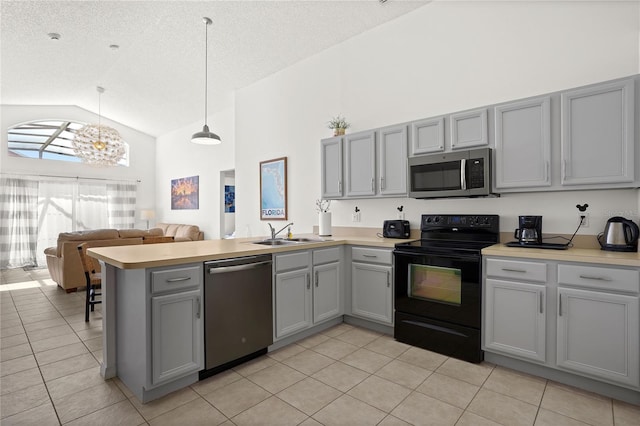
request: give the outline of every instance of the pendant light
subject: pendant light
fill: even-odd
[[[79,129],[76,133],[72,142],[72,147],[75,155],[83,160],[82,161],[91,165],[104,166],[115,166],[125,156],[125,145],[121,139],[118,131],[110,127],[101,125],[101,95],[106,90],[99,86],[97,87],[99,108],[98,119],[98,124],[89,124]]]
[[[205,24],[205,94],[204,123],[203,130],[200,132],[194,133],[192,137],[191,142],[199,144],[212,145],[220,144],[221,140],[219,136],[211,132],[207,124],[207,83],[208,59],[207,55],[208,51],[208,30],[208,26],[212,24],[212,20],[207,17],[203,17],[203,21]]]

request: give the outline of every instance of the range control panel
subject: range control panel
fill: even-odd
[[[443,229],[449,229],[458,228],[463,229],[478,228],[499,231],[499,215],[422,215],[421,227],[422,231],[436,228]]]

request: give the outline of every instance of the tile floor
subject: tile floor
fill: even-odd
[[[99,374],[101,355],[101,324],[99,306],[88,324],[83,323],[83,292],[66,294],[50,280],[46,269],[0,271],[1,354],[0,375],[0,409],[2,425],[220,425],[436,425],[640,425],[640,407],[585,392],[556,383],[485,363],[474,365],[397,342],[390,337],[345,324],[340,325],[142,406],[118,379],[104,381]]]

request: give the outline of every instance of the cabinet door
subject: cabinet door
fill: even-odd
[[[379,130],[379,194],[384,195],[406,195],[407,191],[407,130],[406,126],[396,126]]]
[[[461,149],[478,146],[484,146],[488,145],[487,116],[486,108],[462,112],[450,115],[450,125],[451,149]]]
[[[393,304],[392,267],[353,262],[352,265],[352,279],[351,283],[352,289],[352,314],[357,316],[382,322],[388,324],[392,324],[393,320]]]
[[[152,350],[152,384],[159,384],[204,369],[202,339],[202,311],[200,289],[161,296],[151,297],[152,324],[151,328]]]
[[[634,80],[627,80],[622,82],[605,84],[595,87],[579,89],[563,93],[561,98],[562,108],[562,185],[614,183],[634,182]]]
[[[345,195],[348,197],[370,196],[375,194],[375,132],[363,132],[345,136],[344,142],[345,146],[345,180],[346,188]]]
[[[637,296],[630,296],[575,289],[558,288],[557,354],[557,363],[559,367],[614,382],[638,387],[639,382],[639,301]]]
[[[275,295],[274,299],[275,307],[275,338],[278,339],[283,337],[308,328],[311,324],[311,285],[309,268],[304,269],[275,274]]]
[[[438,117],[429,119],[417,121],[412,123],[411,143],[411,156],[428,153],[439,152],[444,151],[444,117]]]
[[[496,176],[496,188],[529,187],[551,186],[550,171],[550,97],[535,99],[495,106]]]
[[[343,179],[342,174],[343,170],[342,151],[342,139],[339,137],[321,140],[321,171],[322,189],[321,187],[322,198],[329,199],[342,197],[343,193]]]
[[[485,324],[485,350],[494,350],[541,362],[545,362],[545,310],[546,290],[543,285],[538,285],[486,279]]]
[[[342,315],[341,276],[341,269],[339,261],[314,267],[313,308],[313,322],[316,323]]]

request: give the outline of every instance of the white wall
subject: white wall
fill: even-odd
[[[640,18],[638,2],[434,2],[236,92],[236,143],[237,227],[239,236],[245,236],[247,227],[252,236],[267,235],[267,225],[259,219],[259,161],[288,156],[288,192],[289,220],[295,222],[294,232],[310,232],[317,221],[313,202],[320,196],[320,139],[331,136],[325,125],[331,116],[342,113],[351,123],[353,132],[578,86],[635,74],[640,71]],[[356,205],[361,209],[362,221],[356,226],[379,227],[384,219],[395,218],[396,206],[405,205],[406,218],[417,228],[422,213],[500,213],[502,231],[515,228],[518,214],[543,214],[545,233],[572,233],[577,225],[577,203],[589,203],[591,227],[580,233],[595,234],[603,228],[607,217],[615,212],[638,221],[638,197],[635,189],[506,195],[501,198],[451,200],[416,200],[403,198],[379,200],[333,201],[333,226],[353,226],[350,215]]]
[[[179,223],[197,225],[205,234],[205,239],[220,239],[220,203],[221,197],[220,170],[234,169],[235,136],[233,107],[229,107],[221,112],[210,115],[207,120],[210,130],[221,137],[223,143],[213,146],[196,145],[190,142],[192,134],[201,130],[203,125],[202,119],[198,121],[157,138],[156,181],[155,189],[156,197],[156,222]],[[199,176],[199,210],[171,210],[170,184],[171,180],[191,176]]]
[[[30,121],[48,119],[64,119],[84,123],[98,123],[97,115],[76,106],[32,106],[0,105],[2,133],[0,149],[0,172],[7,173],[62,176],[92,178],[101,178],[119,180],[139,180],[138,187],[137,206],[138,210],[155,205],[155,159],[156,151],[155,138],[131,128],[110,120],[103,116],[102,123],[118,130],[123,140],[129,144],[130,151],[129,155],[130,163],[129,167],[97,167],[79,163],[71,163],[63,161],[13,157],[8,155],[7,140],[7,130],[14,125]],[[145,228],[146,223],[136,217],[136,227]]]

